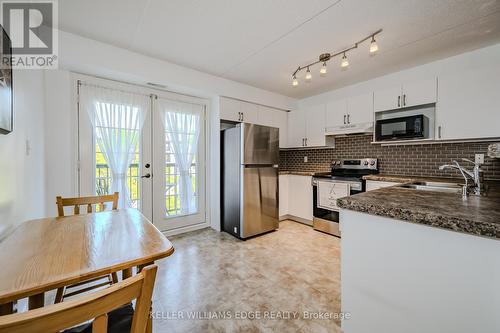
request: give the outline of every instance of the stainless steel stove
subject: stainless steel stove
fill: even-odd
[[[361,193],[365,191],[365,181],[361,178],[366,175],[378,173],[378,159],[366,158],[364,159],[355,159],[333,160],[331,164],[331,173],[318,173],[314,175],[312,180],[313,190],[313,228],[317,230],[331,234],[340,237],[339,222],[339,210],[336,201],[339,198],[356,194]]]

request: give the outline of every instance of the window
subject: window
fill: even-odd
[[[95,145],[95,159],[96,163],[95,168],[95,187],[96,195],[102,195],[111,194],[111,174],[109,166],[97,143]],[[127,172],[127,184],[129,188],[130,200],[133,208],[140,208],[140,177],[139,173],[140,157],[139,149],[136,149],[132,162],[129,166]]]
[[[173,217],[182,215],[181,209],[180,186],[180,169],[178,163],[176,163],[173,145],[169,138],[169,132],[166,130],[166,140],[165,144],[166,150],[166,163],[165,167],[166,177],[166,209],[167,217]],[[193,192],[192,203],[194,207],[198,207],[197,186],[197,165],[196,156],[194,156],[189,172],[189,176]],[[196,137],[194,133],[182,133],[192,140]]]

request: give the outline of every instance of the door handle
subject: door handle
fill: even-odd
[[[398,96],[398,107],[401,107],[401,96]]]
[[[143,178],[151,178],[151,174],[149,173],[146,174],[140,177]]]

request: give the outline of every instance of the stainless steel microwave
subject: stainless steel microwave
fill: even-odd
[[[426,127],[428,126],[428,118],[422,114],[416,115],[387,119],[377,120],[375,126],[375,135],[376,141],[382,141],[404,139],[412,139],[425,138]]]

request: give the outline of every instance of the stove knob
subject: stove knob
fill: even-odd
[[[368,164],[368,161],[364,161],[364,165],[367,166],[368,166],[369,162]]]
[[[373,159],[370,163],[370,166],[374,166],[375,165],[375,161]]]

